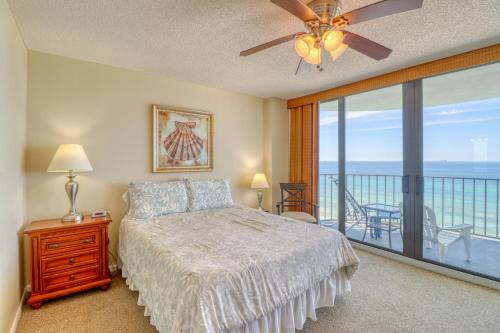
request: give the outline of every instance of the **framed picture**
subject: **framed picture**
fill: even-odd
[[[175,172],[198,171],[211,171],[213,168],[213,114],[204,112],[171,107],[163,106],[153,105],[153,172]]]

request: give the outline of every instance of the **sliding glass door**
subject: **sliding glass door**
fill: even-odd
[[[399,85],[350,96],[345,98],[345,169],[345,212],[346,216],[345,225],[346,235],[350,238],[399,252],[403,252],[403,231],[402,220],[400,216],[400,204],[402,205],[401,181],[403,173],[402,122],[402,86]]]
[[[351,240],[402,254],[406,256],[493,279],[500,280],[500,167],[500,63],[498,63],[419,80],[408,81],[402,84],[338,98],[320,105],[320,169],[319,188],[321,224],[340,230]]]
[[[451,266],[495,277],[500,277],[499,199],[500,170],[500,64],[494,64],[430,78],[423,80],[423,137],[424,203],[422,223],[423,233],[423,258]]]

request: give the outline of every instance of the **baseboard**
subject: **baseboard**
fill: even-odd
[[[402,255],[386,251],[356,242],[351,242],[353,247],[361,250],[375,254],[406,264],[420,268],[450,277],[475,284],[494,289],[500,290],[500,282],[495,281],[477,276],[430,263],[406,257]]]
[[[23,291],[16,313],[9,332],[12,333],[16,333],[21,316],[23,307],[27,296],[28,294],[31,290],[31,285],[26,285]]]

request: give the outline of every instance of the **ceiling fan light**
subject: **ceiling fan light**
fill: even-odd
[[[299,56],[303,58],[308,56],[310,51],[310,49],[307,43],[303,40],[299,38],[295,40],[295,42],[294,47],[296,52]]]
[[[329,30],[324,33],[322,37],[323,43],[324,49],[330,52],[336,50],[342,43],[344,35],[341,31],[337,30]]]
[[[334,50],[330,52],[331,57],[333,61],[337,60],[346,50],[348,47],[348,45],[343,43],[341,45]]]
[[[297,37],[294,44],[295,50],[298,55],[303,58],[308,57],[311,51],[314,47],[315,40],[313,36],[309,35],[304,35]]]
[[[320,64],[321,62],[321,49],[318,45],[318,47],[313,47],[310,52],[308,57],[305,57],[304,60],[305,61],[311,64],[316,65]]]

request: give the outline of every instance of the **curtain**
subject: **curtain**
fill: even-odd
[[[290,115],[290,174],[289,180],[293,183],[306,183],[306,195],[307,201],[318,205],[319,156],[319,134],[318,103],[313,103],[289,109]],[[314,212],[309,204],[306,211],[311,214]]]

